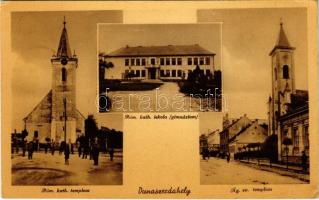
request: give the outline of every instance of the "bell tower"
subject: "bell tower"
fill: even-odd
[[[271,69],[272,77],[272,97],[269,98],[269,130],[273,133],[278,134],[278,126],[277,121],[278,117],[287,113],[289,105],[291,102],[291,94],[295,93],[294,70],[294,52],[295,48],[291,46],[289,42],[283,27],[283,23],[281,21],[280,25],[279,36],[276,44],[270,53],[271,59],[272,71]]]
[[[78,62],[76,55],[72,55],[69,43],[68,36],[66,28],[66,22],[64,18],[62,33],[61,34],[57,52],[58,53],[51,58],[52,72],[52,107],[51,138],[57,142],[61,142],[63,141],[70,142],[68,141],[75,142],[76,138],[76,82],[76,70]]]

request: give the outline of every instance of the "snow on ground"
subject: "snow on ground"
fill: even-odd
[[[93,160],[79,158],[77,154],[70,154],[69,166],[64,164],[64,155],[59,155],[57,151],[55,155],[47,154],[43,152],[36,152],[33,156],[33,160],[28,160],[27,156],[23,157],[20,155],[14,155],[12,162],[12,184],[15,185],[121,185],[123,181],[122,180],[122,155],[115,155],[113,162],[109,160],[109,156],[105,154],[100,154],[98,167],[93,165]]]
[[[210,158],[209,161],[200,159],[200,180],[201,184],[205,185],[214,184],[296,184],[307,183],[297,179],[287,176],[283,176],[276,173],[261,170],[247,166],[243,165],[238,162],[234,161],[230,161],[229,163],[224,159],[214,158]]]

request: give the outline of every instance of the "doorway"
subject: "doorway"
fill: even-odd
[[[150,68],[148,69],[149,79],[156,79],[156,68]]]

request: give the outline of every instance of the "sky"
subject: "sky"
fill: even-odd
[[[231,9],[201,10],[197,11],[198,22],[223,22],[222,29],[222,65],[223,91],[226,101],[226,108],[230,117],[238,117],[246,113],[249,118],[253,119],[257,118],[266,119],[268,110],[267,103],[268,98],[271,93],[271,59],[269,55],[277,40],[280,28],[280,21],[282,21],[285,32],[291,45],[296,48],[294,53],[295,73],[295,81],[296,89],[300,89],[307,90],[307,86],[308,80],[307,75],[308,71],[307,56],[307,17],[305,8],[266,8],[255,9]]]
[[[200,134],[207,134],[212,132],[218,129],[219,129],[220,132],[222,129],[223,117],[223,113],[219,112],[201,112],[199,116],[199,128]]]
[[[222,52],[220,52],[220,26],[215,24],[189,25],[180,25],[176,24],[170,25],[114,25],[112,30],[106,26],[101,32],[99,44],[100,49],[107,53],[128,44],[133,46],[153,44],[158,45],[196,43],[216,53],[216,67],[221,68],[223,77],[223,90],[226,100],[226,107],[231,117],[238,117],[246,113],[250,119],[258,118],[267,119],[267,99],[271,92],[271,61],[268,54],[274,46],[278,37],[281,19],[290,44],[296,48],[294,57],[296,85],[296,89],[307,89],[307,67],[312,67],[307,65],[307,38],[306,9],[298,8],[293,8],[273,9],[234,9],[198,10],[198,22],[223,22],[222,29]],[[13,61],[12,70],[12,109],[13,113],[12,126],[19,131],[23,128],[22,120],[41,100],[51,89],[51,66],[50,59],[57,50],[60,36],[63,26],[63,16],[66,17],[68,34],[72,51],[75,50],[80,62],[77,69],[77,107],[83,115],[96,114],[97,72],[97,30],[97,23],[122,23],[123,16],[121,11],[70,11],[66,12],[16,12],[12,14],[12,27],[11,32]],[[103,126],[122,130],[122,116],[118,114],[96,115],[98,122],[103,121]]]
[[[221,56],[221,23],[207,23],[205,24],[145,24],[141,25],[137,24],[100,24],[99,27],[99,36],[98,36],[99,52],[109,53],[125,46],[154,46],[177,45],[190,45],[197,44],[209,51],[215,53],[215,68],[220,70]]]
[[[11,34],[12,42],[12,53],[15,59],[12,67],[12,86],[13,110],[12,129],[22,130],[23,126],[23,118],[32,111],[32,110],[51,89],[52,70],[50,60],[53,54],[57,52],[59,41],[63,26],[63,17],[65,16],[67,22],[66,26],[68,34],[71,51],[75,50],[78,59],[78,67],[76,71],[77,79],[76,91],[77,95],[77,108],[83,115],[94,114],[99,124],[111,128],[122,130],[122,115],[114,115],[102,116],[96,114],[97,75],[97,52],[96,48],[97,26],[97,22],[112,23],[123,23],[123,18],[122,11],[70,11],[66,12],[16,12],[12,13],[12,30]]]

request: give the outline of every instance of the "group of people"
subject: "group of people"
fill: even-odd
[[[99,160],[100,146],[98,142],[97,138],[89,140],[88,140],[84,138],[78,138],[77,142],[78,146],[78,156],[81,157],[82,155],[82,159],[87,159],[87,158],[89,154],[89,159],[94,161],[94,165],[98,165]],[[113,147],[108,150],[108,152],[110,155],[110,160],[113,161],[114,151]]]
[[[91,161],[93,159],[95,165],[97,166],[99,162],[100,145],[99,144],[97,138],[95,138],[91,140],[85,140],[81,141],[77,140],[78,152],[78,156],[81,157],[82,155],[82,159],[87,159],[88,155]],[[50,151],[53,156],[58,148],[60,156],[64,152],[65,164],[69,165],[70,154],[74,154],[74,144],[72,144],[70,140],[67,144],[65,141],[60,142],[62,143],[57,143],[52,140],[51,142],[47,142],[44,146],[45,153],[47,154],[49,148]],[[27,142],[27,140],[22,140],[20,145],[17,144],[13,145],[12,143],[12,152],[13,154],[16,147],[16,153],[20,152],[19,151],[19,145],[22,149],[22,155],[24,158],[26,154],[26,150],[28,153],[28,160],[32,160],[33,156],[33,152],[37,150],[38,148],[38,142],[33,140]],[[108,152],[110,156],[110,160],[113,161],[114,153],[114,148],[109,148]]]

